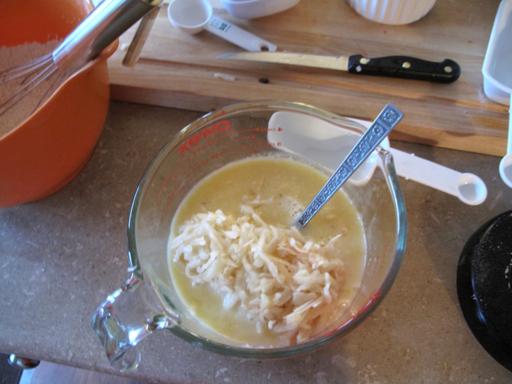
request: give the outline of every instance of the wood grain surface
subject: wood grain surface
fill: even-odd
[[[360,76],[336,71],[222,60],[217,57],[224,52],[236,52],[238,48],[206,32],[195,35],[188,35],[172,27],[166,18],[166,7],[161,10],[141,54],[138,64],[131,68],[123,66],[121,62],[125,52],[119,49],[110,61],[110,77],[114,99],[203,111],[214,109],[231,102],[267,99],[277,99],[306,102],[343,115],[372,119],[386,102],[393,102],[405,112],[405,118],[394,134],[395,139],[487,154],[500,155],[505,152],[508,114],[507,107],[489,101],[483,94],[481,68],[489,35],[499,0],[440,0],[426,17],[416,23],[405,26],[387,26],[370,22],[359,16],[342,0],[302,0],[299,5],[283,13],[250,21],[234,20],[221,10],[216,11],[219,15],[277,44],[282,51],[337,55],[361,54],[371,57],[390,55],[408,55],[438,61],[448,57],[456,61],[462,66],[462,77],[453,84],[433,84],[425,82]],[[121,48],[129,43],[136,27],[121,37]]]

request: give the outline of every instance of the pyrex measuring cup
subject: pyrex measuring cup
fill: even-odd
[[[270,155],[292,157],[311,163],[309,159],[289,154],[268,142],[267,137],[270,117],[277,111],[286,111],[301,113],[328,121],[337,129],[343,129],[360,136],[363,126],[332,114],[303,104],[279,102],[259,102],[233,105],[207,115],[187,126],[169,143],[162,149],[146,172],[134,195],[129,218],[128,239],[129,248],[128,277],[125,284],[106,299],[97,309],[93,316],[93,328],[104,346],[110,362],[121,369],[129,369],[137,366],[140,356],[134,347],[145,337],[160,330],[169,330],[195,346],[230,355],[255,358],[285,357],[312,350],[329,342],[353,328],[368,316],[386,294],[397,274],[403,255],[406,237],[406,216],[404,204],[393,166],[392,156],[384,148],[378,151],[379,166],[365,185],[346,185],[342,188],[358,210],[365,229],[367,256],[362,280],[355,297],[333,326],[306,342],[284,347],[262,348],[236,342],[201,324],[184,305],[174,287],[167,263],[167,243],[172,219],[181,201],[199,180],[227,163],[249,157]],[[321,165],[312,163],[322,169]]]
[[[172,0],[168,7],[168,18],[172,25],[185,32],[191,34],[196,34],[204,29],[229,42],[249,51],[276,51],[277,46],[272,43],[236,26],[229,22],[214,15],[212,7],[208,0]]]

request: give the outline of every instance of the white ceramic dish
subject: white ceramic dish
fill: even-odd
[[[243,19],[249,19],[267,16],[284,11],[298,4],[299,0],[220,0],[221,5],[233,16]]]
[[[358,14],[370,20],[380,23],[394,25],[400,25],[412,23],[422,18],[432,9],[437,0],[346,0]]]

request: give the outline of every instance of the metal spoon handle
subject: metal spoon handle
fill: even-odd
[[[380,143],[400,121],[403,117],[403,113],[391,104],[387,104],[382,110],[372,124],[361,137],[346,157],[306,208],[297,221],[298,227],[304,227],[328,201],[355,171],[368,157]]]

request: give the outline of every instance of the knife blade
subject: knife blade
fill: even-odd
[[[461,73],[460,67],[455,61],[448,59],[438,62],[429,61],[407,56],[393,56],[370,58],[361,55],[341,56],[328,56],[298,53],[278,52],[239,52],[237,53],[227,53],[218,57],[222,59],[261,62],[307,67],[321,68],[333,70],[346,71],[353,74],[379,76],[420,80],[441,83],[451,83],[458,79]]]

